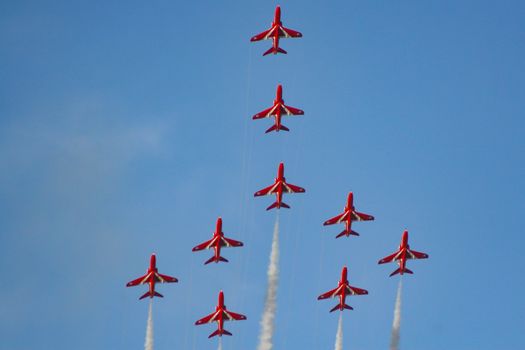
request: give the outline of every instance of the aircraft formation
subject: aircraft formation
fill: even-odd
[[[252,37],[250,41],[272,40],[272,46],[262,56],[288,53],[279,46],[281,38],[299,38],[303,36],[300,32],[284,27],[281,20],[281,9],[278,5],[275,10],[274,18],[270,28]],[[255,120],[274,117],[274,124],[266,132],[290,131],[282,122],[282,116],[296,116],[303,115],[305,111],[284,104],[282,86],[278,84],[275,98],[272,106],[254,115],[251,119]],[[287,182],[284,176],[284,162],[278,165],[277,175],[273,184],[254,193],[254,197],[275,195],[275,201],[266,210],[286,208],[291,207],[283,201],[283,194],[306,193],[305,189]],[[353,221],[374,221],[374,216],[360,212],[355,209],[353,192],[349,192],[343,212],[325,221],[324,226],[339,224],[344,224],[344,229],[335,238],[354,236],[361,235],[352,229]],[[191,251],[195,252],[209,249],[213,249],[213,255],[203,265],[229,261],[221,255],[221,249],[231,247],[242,247],[244,243],[224,236],[222,229],[223,222],[220,216],[216,222],[215,230],[211,239],[195,246]],[[318,300],[333,298],[339,298],[338,303],[328,312],[350,310],[354,309],[346,303],[346,297],[357,295],[367,295],[369,291],[349,285],[347,267],[343,266],[337,287],[318,296]],[[214,312],[196,321],[195,325],[217,322],[217,328],[209,337],[228,335],[233,334],[224,329],[224,322],[231,321],[246,320],[247,316],[229,311],[224,303],[224,294],[222,290],[218,293],[218,302]],[[411,249],[408,243],[408,231],[404,230],[398,251],[378,261],[378,264],[396,262],[399,267],[389,275],[414,274],[406,265],[409,259],[426,259],[429,255]],[[149,290],[138,299],[164,297],[155,290],[156,283],[174,283],[179,282],[177,278],[158,273],[156,265],[156,254],[151,254],[150,264],[145,275],[129,282],[126,286],[129,287],[147,284]]]

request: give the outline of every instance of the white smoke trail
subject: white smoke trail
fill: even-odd
[[[342,350],[343,348],[343,313],[341,312],[339,312],[339,319],[336,337],[335,346],[335,350]]]
[[[147,325],[146,332],[145,345],[145,350],[153,350],[153,321],[152,308],[153,300],[154,299],[150,298]]]
[[[275,223],[269,264],[267,273],[268,281],[267,291],[263,314],[260,323],[261,329],[260,327],[259,344],[256,350],[271,350],[273,347],[273,341],[275,314],[276,314],[278,281],[279,267],[278,268],[279,260],[279,215],[277,214]]]
[[[218,342],[218,350],[222,350],[222,337],[219,337]]]
[[[400,337],[401,315],[402,293],[402,279],[400,278],[399,280],[397,293],[394,312],[394,316],[391,335],[390,350],[399,350]]]

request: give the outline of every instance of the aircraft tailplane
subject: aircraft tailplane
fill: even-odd
[[[409,274],[413,274],[413,271],[409,270],[411,269],[405,268],[403,270],[400,268],[399,268],[397,269],[393,272],[390,275],[390,277],[395,275],[398,274],[408,273]]]
[[[355,231],[351,230],[349,233],[346,229],[341,232],[341,233],[336,236],[336,238],[339,238],[343,236],[347,236],[347,237],[351,235],[359,236],[359,233]]]
[[[284,208],[290,208],[290,206],[283,202],[280,203],[280,204],[276,201],[265,210],[270,210],[274,208],[279,208],[277,209]]]
[[[266,130],[265,133],[268,133],[274,131],[279,131],[281,130],[286,131],[290,131],[288,130],[290,129],[283,125],[277,126],[278,125],[273,125],[273,126]]]
[[[345,309],[352,310],[354,309],[350,306],[346,304],[345,303],[342,309],[340,305],[341,304],[337,304],[329,311],[332,312],[337,310],[341,310],[341,311]]]
[[[272,47],[266,51],[263,55],[264,56],[268,55],[269,54],[276,54],[278,53],[287,54],[287,52],[281,48],[279,47]]]
[[[224,262],[228,262],[228,260],[224,258],[221,256],[220,255],[217,259],[215,256],[212,256],[211,258],[207,260],[204,264],[206,265],[212,262],[213,262],[217,263],[221,261]]]
[[[221,330],[218,329],[212,333],[207,337],[210,338],[211,338],[215,336],[219,336],[226,335],[230,336],[233,334],[228,331],[223,329],[221,333]]]
[[[149,291],[147,292],[140,297],[139,300],[141,300],[147,297],[153,298],[155,296],[159,297],[163,297],[164,296],[159,293],[155,291],[152,293],[150,293]]]

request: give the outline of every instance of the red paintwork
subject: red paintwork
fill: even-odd
[[[275,208],[280,209],[281,207],[286,208],[290,208],[290,206],[283,202],[282,199],[283,193],[304,193],[305,189],[298,186],[287,183],[284,174],[284,164],[280,162],[278,169],[277,176],[273,184],[259,191],[254,194],[255,197],[259,196],[276,194],[276,201],[265,210],[269,210]]]
[[[347,295],[367,295],[369,291],[355,287],[349,285],[347,278],[347,268],[348,267],[344,266],[341,273],[341,278],[338,284],[337,288],[331,290],[319,296],[318,299],[319,300],[330,298],[339,297],[339,303],[329,311],[332,312],[338,310],[342,311],[345,309],[354,310],[351,306],[347,305],[345,301]]]
[[[362,213],[356,211],[353,202],[353,192],[348,193],[347,201],[343,213],[325,221],[322,225],[331,225],[339,223],[345,223],[345,229],[341,233],[336,236],[336,238],[352,235],[359,236],[357,232],[352,230],[352,221],[369,221],[374,220],[373,216],[368,214]]]
[[[150,258],[150,265],[145,275],[138,278],[132,281],[128,282],[126,286],[129,287],[138,285],[143,284],[148,284],[149,288],[148,292],[147,292],[138,299],[143,299],[149,296],[151,299],[155,296],[159,297],[163,297],[161,294],[155,291],[155,283],[173,283],[178,282],[177,278],[165,275],[158,273],[158,269],[156,267],[156,255],[152,254]]]
[[[264,55],[281,53],[286,54],[286,51],[279,47],[279,39],[282,37],[291,38],[295,38],[302,37],[301,33],[291,29],[286,28],[282,26],[281,17],[281,10],[278,5],[275,10],[274,18],[270,28],[267,30],[252,37],[251,42],[269,39],[273,40],[272,41],[272,47],[263,54]]]
[[[229,261],[220,255],[221,247],[239,247],[243,246],[243,243],[229,238],[226,238],[222,230],[222,218],[218,217],[216,224],[216,228],[212,239],[208,241],[202,243],[194,247],[191,251],[198,251],[206,249],[214,249],[214,255],[203,264],[207,264],[213,262],[217,263],[221,261],[226,262]]]
[[[226,305],[224,305],[224,294],[222,290],[220,290],[218,298],[218,303],[216,307],[214,312],[195,322],[195,325],[201,325],[206,323],[217,322],[218,329],[209,335],[208,338],[216,336],[229,335],[233,334],[224,329],[224,322],[227,321],[242,320],[246,320],[246,316],[232,312],[227,310]]]
[[[413,273],[410,269],[406,268],[406,263],[408,259],[424,259],[428,258],[428,254],[412,250],[408,243],[408,232],[409,231],[405,230],[402,235],[401,242],[397,251],[390,255],[380,260],[379,260],[378,264],[389,263],[387,262],[397,261],[399,268],[392,272],[390,276],[397,274],[403,275],[404,273],[413,274]]]
[[[305,111],[289,106],[285,105],[282,96],[282,86],[278,84],[275,98],[272,106],[254,115],[252,119],[257,120],[255,119],[269,118],[273,116],[275,119],[275,123],[273,126],[266,130],[266,133],[273,131],[279,132],[280,130],[289,131],[287,127],[281,124],[281,121],[283,114],[288,116],[297,115],[303,115]]]

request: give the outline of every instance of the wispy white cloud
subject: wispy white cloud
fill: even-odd
[[[78,320],[91,311],[88,305],[97,302],[107,290],[92,287],[98,283],[107,285],[108,278],[115,279],[110,273],[100,274],[111,262],[118,271],[129,237],[124,219],[115,217],[120,199],[125,190],[120,184],[139,163],[162,157],[169,151],[167,144],[171,130],[170,124],[158,118],[130,115],[114,112],[119,108],[96,99],[84,99],[60,106],[49,107],[21,116],[0,121],[0,195],[6,199],[1,205],[5,217],[2,221],[3,244],[0,248],[0,272],[16,267],[17,271],[31,273],[31,278],[19,278],[8,288],[0,288],[0,308],[6,312],[0,313],[0,328],[32,329],[30,325],[46,322],[34,317],[35,312],[46,313],[47,305],[61,301],[64,312],[56,317],[70,317],[69,312],[77,309],[79,304],[86,306],[75,315]],[[34,293],[35,286],[45,286],[46,293]],[[19,291],[31,291],[31,298],[27,298],[27,293]]]
[[[120,116],[116,119],[110,115],[111,110],[104,111],[103,107],[93,107],[84,102],[63,109],[50,117],[44,114],[16,120],[2,127],[0,143],[0,166],[7,170],[0,174],[4,183],[13,175],[29,172],[45,177],[47,175],[59,180],[62,189],[69,179],[80,185],[110,180],[131,162],[146,155],[150,156],[162,152],[168,128],[166,124],[154,120],[137,120],[137,116]]]

